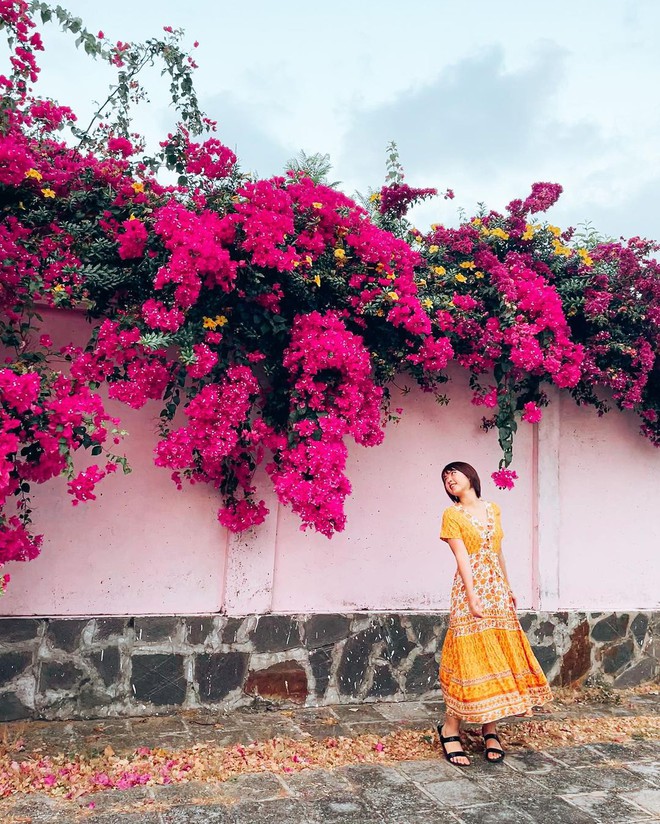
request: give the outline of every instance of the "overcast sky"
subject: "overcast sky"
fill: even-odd
[[[189,45],[198,39],[196,80],[202,108],[219,123],[219,138],[237,151],[242,167],[266,176],[281,172],[285,161],[300,151],[330,153],[336,178],[348,194],[382,185],[386,143],[397,142],[409,184],[456,190],[453,203],[438,198],[414,214],[420,228],[432,222],[456,223],[458,207],[472,214],[480,200],[500,210],[514,197],[525,196],[534,180],[561,182],[566,192],[549,217],[564,227],[588,220],[605,234],[660,238],[660,47],[660,3],[656,0],[556,0],[550,4],[508,0],[442,0],[406,3],[401,0],[335,0],[319,4],[295,0],[208,0],[196,3],[167,0],[117,0],[97,4],[76,0],[61,0],[95,32],[101,28],[112,40],[143,40],[167,25],[185,28]],[[110,78],[109,71],[73,49],[73,41],[50,25],[43,30],[46,46],[40,90],[88,117]],[[167,106],[167,85],[154,74],[149,108],[139,116],[138,125],[154,144],[175,122]]]

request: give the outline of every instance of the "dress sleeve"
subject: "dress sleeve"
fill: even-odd
[[[441,539],[446,540],[462,537],[460,529],[460,525],[456,516],[456,510],[450,506],[444,511],[442,521],[440,536]]]

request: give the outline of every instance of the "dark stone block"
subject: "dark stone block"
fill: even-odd
[[[57,619],[49,621],[46,637],[51,643],[55,647],[68,652],[73,652],[79,645],[82,632],[86,625],[89,623],[87,619]]]
[[[229,617],[222,631],[222,643],[227,644],[236,644],[238,632],[245,619],[243,618]]]
[[[634,653],[634,641],[629,638],[627,640],[619,644],[608,647],[602,652],[603,669],[605,673],[610,674],[614,673],[630,662]]]
[[[304,668],[296,661],[285,661],[262,670],[250,671],[244,686],[244,692],[249,695],[258,695],[264,699],[292,701],[299,703],[304,703],[308,695],[307,677]]]
[[[301,642],[298,624],[294,617],[282,615],[264,615],[259,618],[257,625],[252,634],[252,641],[257,652],[275,652],[284,651],[301,646]]]
[[[68,661],[63,662],[51,661],[42,662],[39,679],[39,692],[49,689],[54,690],[64,690],[71,689],[77,686],[84,677],[84,674],[80,668],[73,663]]]
[[[174,654],[149,654],[145,655],[134,655],[132,659],[132,671],[131,684],[133,694],[137,700],[149,702],[156,705],[178,705],[184,701],[186,693],[186,683],[183,670],[183,656]]]
[[[635,618],[631,624],[630,629],[640,649],[643,646],[649,625],[648,617],[642,613],[639,613]]]
[[[524,613],[520,618],[520,623],[523,630],[526,634],[529,633],[536,619],[536,615],[532,613]]]
[[[423,654],[416,657],[406,677],[406,682],[405,689],[406,693],[416,695],[422,694],[439,688],[438,675],[438,664],[433,654]]]
[[[171,616],[148,616],[144,617],[135,618],[134,626],[136,641],[149,643],[163,641],[171,639],[174,640],[180,626],[180,622],[178,618]]]
[[[613,685],[616,688],[628,688],[640,685],[640,684],[655,680],[660,672],[660,663],[657,659],[651,658],[644,658],[633,666],[623,672],[614,680]]]
[[[350,625],[350,621],[345,615],[337,614],[319,614],[313,616],[305,622],[304,627],[305,646],[310,649],[314,649],[325,646],[329,646],[348,637]]]
[[[329,682],[333,661],[331,648],[319,648],[309,653],[309,661],[315,681],[315,693],[318,697],[322,697],[325,693]]]
[[[100,618],[96,619],[96,627],[94,640],[105,640],[113,636],[123,636],[126,628],[126,619],[111,617],[106,618]]]
[[[32,652],[9,652],[0,655],[0,685],[4,685],[25,669],[32,661]]]
[[[382,654],[384,658],[390,662],[393,667],[396,667],[417,645],[409,639],[404,628],[402,627],[399,616],[388,615],[383,617],[381,635],[384,640],[386,645]]]
[[[413,615],[409,617],[410,626],[417,641],[420,646],[425,647],[436,635],[436,628],[445,628],[447,622],[445,616],[421,615]]]
[[[113,702],[113,698],[105,693],[95,690],[91,683],[86,683],[79,691],[77,697],[77,707],[82,710],[87,710],[94,709],[109,705]]]
[[[551,671],[558,658],[555,645],[554,644],[550,646],[533,646],[532,649],[534,654],[546,675]]]
[[[197,617],[193,616],[186,618],[186,629],[185,640],[192,645],[199,645],[204,644],[208,636],[213,630],[213,617]]]
[[[625,637],[628,627],[629,615],[625,614],[619,615],[613,612],[612,614],[598,621],[594,626],[591,632],[592,639],[600,643],[612,641],[621,638]]]
[[[574,684],[584,679],[591,669],[591,654],[592,646],[589,634],[589,623],[584,619],[573,631],[571,638],[571,646],[563,656],[559,674],[555,680],[558,685],[564,686]]]
[[[204,654],[196,656],[195,669],[195,676],[199,686],[199,693],[201,701],[216,702],[222,700],[233,690],[242,686],[245,678],[248,662],[248,654],[239,652],[231,652],[215,654]]]
[[[535,632],[536,640],[541,641],[545,638],[553,636],[555,631],[555,625],[550,621],[545,621],[536,628]]]
[[[31,619],[0,619],[0,643],[12,643],[26,641],[34,639],[38,637],[42,621]]]
[[[120,674],[120,653],[118,647],[109,647],[102,650],[91,653],[89,657],[94,667],[98,671],[106,686],[109,686],[117,681]]]
[[[18,720],[30,717],[31,713],[30,709],[23,704],[15,693],[9,692],[0,695],[0,722],[6,722]]]
[[[372,684],[367,695],[376,697],[389,696],[395,694],[399,691],[399,686],[392,674],[390,667],[386,665],[379,665],[374,668],[374,675]]]
[[[347,639],[343,649],[341,658],[337,673],[337,684],[340,694],[345,695],[357,696],[362,685],[368,667],[370,654],[375,643],[381,640],[381,628],[377,626],[372,626],[367,629],[357,633]]]

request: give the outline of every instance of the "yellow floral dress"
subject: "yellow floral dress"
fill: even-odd
[[[485,525],[457,504],[446,509],[443,515],[440,537],[444,539],[461,538],[466,546],[472,571],[475,591],[484,606],[483,619],[475,618],[470,611],[462,579],[457,571],[452,587],[449,626],[442,652],[439,677],[448,713],[469,722],[486,723],[508,716],[528,713],[532,708],[552,700],[552,694],[544,674],[520,625],[510,591],[503,574],[498,557],[503,536],[500,520],[500,509],[496,504],[485,502],[488,515]]]

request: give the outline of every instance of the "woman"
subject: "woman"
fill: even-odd
[[[460,721],[481,723],[488,762],[495,763],[504,759],[504,752],[496,732],[496,721],[506,716],[529,714],[532,707],[546,703],[553,698],[546,679],[516,616],[516,601],[511,589],[501,548],[502,532],[499,506],[481,499],[481,481],[473,467],[463,462],[452,462],[443,469],[442,478],[447,494],[455,503],[444,511],[440,537],[448,543],[457,561],[457,571],[452,588],[449,627],[443,647],[440,669],[440,682],[446,705],[445,723],[437,728],[445,756],[453,765],[468,766],[470,762],[460,746]]]

